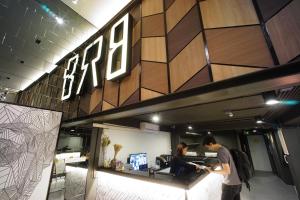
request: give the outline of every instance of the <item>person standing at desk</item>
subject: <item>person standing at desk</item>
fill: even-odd
[[[184,157],[186,154],[188,150],[188,147],[186,143],[182,142],[177,146],[177,152],[176,156],[172,159],[170,173],[174,174],[177,177],[181,177],[194,173],[199,170],[201,169],[198,167],[200,166],[187,163],[184,159]]]

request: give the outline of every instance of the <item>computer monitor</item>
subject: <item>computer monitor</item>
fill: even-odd
[[[147,158],[147,154],[145,153],[137,153],[135,154],[130,154],[129,157],[129,162],[131,166],[132,166],[134,170],[138,170],[143,171],[148,169]]]

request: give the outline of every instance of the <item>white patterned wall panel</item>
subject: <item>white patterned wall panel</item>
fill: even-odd
[[[50,178],[50,174],[51,170],[47,170],[47,173],[42,173],[45,169],[50,167],[52,163],[61,120],[61,113],[52,111],[26,107],[8,104],[0,103],[0,200],[38,200],[36,196],[39,196],[39,200],[46,197],[45,193],[37,195],[33,198],[31,198],[32,193],[37,193],[37,191],[47,191]],[[39,184],[41,180],[46,183]],[[37,186],[42,187],[44,188],[37,188]]]

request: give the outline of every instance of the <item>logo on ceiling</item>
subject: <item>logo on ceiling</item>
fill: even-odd
[[[64,79],[63,86],[62,96],[61,98],[63,101],[69,99],[72,95],[72,94],[76,89],[76,95],[78,95],[82,92],[84,83],[87,78],[88,71],[91,71],[92,77],[93,87],[98,87],[100,82],[99,77],[100,69],[97,68],[97,64],[103,60],[105,56],[104,37],[102,35],[93,41],[84,49],[82,61],[80,62],[79,54],[78,53],[72,57],[68,60],[67,69],[65,69],[63,79]],[[117,80],[128,74],[129,64],[129,59],[131,43],[130,24],[131,23],[129,14],[127,14],[123,17],[113,25],[110,31],[109,43],[108,56],[106,68],[106,74],[105,76],[107,80]],[[82,63],[80,69],[82,72],[80,75],[76,73],[77,69],[78,63]],[[80,78],[77,88],[75,88],[75,80]]]

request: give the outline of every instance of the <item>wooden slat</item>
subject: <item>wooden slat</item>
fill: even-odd
[[[176,0],[169,8],[166,13],[167,29],[168,32],[178,23],[191,8],[195,5],[196,1],[194,0]]]
[[[170,71],[171,91],[173,92],[177,89],[184,83],[188,80],[201,69],[207,64],[206,60],[203,41],[202,34],[201,32],[200,34],[193,39],[188,46],[179,53],[170,63]]]
[[[290,4],[278,14],[271,19],[267,23],[267,27],[270,34],[271,39],[280,62],[280,64],[284,64],[300,54],[300,13],[299,15],[300,7],[300,1],[294,1]]]
[[[225,27],[230,26],[235,26],[253,24],[258,24],[259,22],[253,5],[251,0],[207,0],[200,2],[200,6],[203,19],[204,27],[207,28]]]
[[[162,13],[163,11],[163,0],[142,0],[142,17],[147,16],[155,14]]]
[[[166,62],[166,50],[165,41],[165,37],[153,37],[151,38],[142,38],[142,60],[151,61],[162,62]]]
[[[214,81],[218,81],[234,77],[257,71],[261,70],[261,68],[257,68],[243,67],[236,66],[220,65],[212,64],[211,66],[212,70],[213,78]]]
[[[158,97],[163,95],[163,94],[153,91],[143,88],[141,88],[141,99],[142,101]]]
[[[209,53],[210,58],[212,63],[224,64],[239,65],[255,66],[268,67],[273,66],[273,62],[268,48],[260,26],[249,26],[245,27],[241,27],[218,29],[206,30],[206,35]]]

